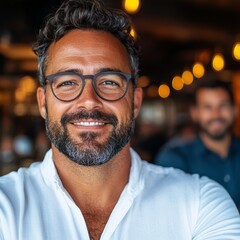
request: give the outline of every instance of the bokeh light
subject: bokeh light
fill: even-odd
[[[205,69],[202,63],[198,62],[196,62],[193,66],[192,72],[193,70],[193,75],[197,78],[199,78],[203,77],[205,73]]]
[[[172,80],[172,87],[176,90],[181,90],[183,88],[184,84],[182,78],[179,76],[175,76]]]
[[[145,76],[141,76],[140,78],[139,76],[138,82],[138,86],[143,88],[149,86],[150,85],[150,81],[149,77]]]
[[[240,42],[237,42],[233,47],[233,56],[236,60],[240,60]]]
[[[158,93],[161,98],[167,98],[170,94],[170,88],[165,84],[161,84],[163,85],[160,85],[158,89]]]
[[[189,85],[193,82],[193,74],[189,71],[187,70],[183,72],[182,76],[182,80],[184,84]]]
[[[137,13],[140,9],[140,0],[123,0],[123,6],[126,11],[127,12],[131,14]]]
[[[221,71],[223,69],[225,64],[223,55],[219,53],[217,54],[215,54],[212,61],[212,65],[213,69],[217,71]]]
[[[135,40],[137,38],[137,34],[134,28],[132,26],[131,29],[130,34]]]

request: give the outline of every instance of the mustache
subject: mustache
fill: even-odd
[[[90,119],[95,120],[99,120],[106,121],[114,126],[116,126],[118,122],[118,120],[116,116],[112,114],[103,112],[98,110],[89,111],[83,110],[82,110],[75,113],[68,114],[64,114],[61,119],[61,123],[64,125],[72,121],[84,120],[88,120]]]

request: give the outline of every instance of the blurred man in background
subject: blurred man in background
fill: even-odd
[[[233,94],[230,87],[227,83],[215,80],[199,85],[196,89],[194,95],[194,101],[190,111],[192,119],[197,125],[199,132],[198,136],[191,142],[183,145],[161,151],[157,156],[155,160],[155,163],[162,166],[167,166],[179,168],[188,173],[197,173],[203,176],[207,176],[215,180],[225,187],[239,208],[240,204],[240,142],[232,133],[234,123],[237,113],[237,107],[235,106]]]

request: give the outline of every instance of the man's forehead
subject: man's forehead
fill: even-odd
[[[126,72],[130,68],[127,51],[122,43],[113,35],[109,33],[101,31],[93,30],[72,30],[59,40],[51,44],[48,50],[47,66],[50,67],[50,64],[56,71],[56,68],[68,68],[71,64],[74,68],[90,66],[95,67],[96,64],[98,69],[100,67],[105,67],[121,69]]]
[[[67,47],[70,48],[77,48],[80,50],[89,51],[94,48],[102,48],[110,51],[112,48],[116,48],[115,50],[123,51],[127,52],[123,44],[112,34],[104,31],[96,30],[90,30],[74,29],[76,30],[72,30],[66,34],[61,38],[55,42],[52,43],[49,48],[50,50],[54,48],[63,48],[63,49]]]

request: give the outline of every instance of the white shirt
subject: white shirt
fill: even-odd
[[[240,218],[236,208],[226,191],[216,183],[205,177],[201,178],[197,175],[188,175],[179,170],[152,165],[141,160],[135,152],[131,149],[131,168],[129,181],[122,193],[102,233],[101,240],[153,240],[157,239],[168,240],[186,240],[190,239],[199,240],[240,239]],[[52,159],[51,149],[46,155],[43,162],[34,164],[28,169],[22,168],[18,170],[0,178],[0,239],[9,240],[89,240],[88,230],[82,214],[62,185]]]

